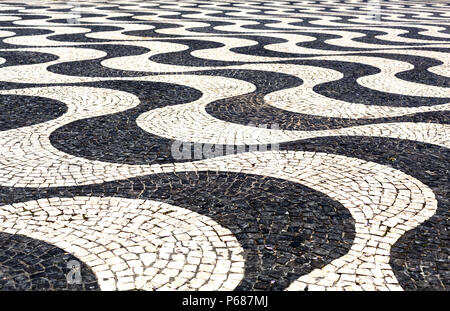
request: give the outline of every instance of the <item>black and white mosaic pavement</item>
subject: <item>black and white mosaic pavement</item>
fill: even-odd
[[[197,1],[148,1],[132,0],[36,1],[4,0],[0,2],[0,290],[436,290],[450,290],[449,248],[450,90],[450,1],[401,0]]]

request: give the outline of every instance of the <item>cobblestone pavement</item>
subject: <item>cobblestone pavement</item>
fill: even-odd
[[[131,0],[41,1],[5,0],[0,3],[0,290],[450,290],[449,248],[450,76],[450,1],[398,0],[198,1],[135,1]]]

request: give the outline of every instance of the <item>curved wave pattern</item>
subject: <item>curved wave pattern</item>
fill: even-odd
[[[7,0],[0,3],[0,290],[409,290],[450,290],[449,244],[450,82],[450,2],[429,3],[422,1],[308,0],[295,2],[253,1],[145,1],[137,0],[64,2]],[[80,282],[68,282],[76,263]],[[189,146],[181,158],[174,155],[179,145]]]

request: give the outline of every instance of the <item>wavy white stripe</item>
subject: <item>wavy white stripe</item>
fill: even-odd
[[[401,290],[389,264],[389,248],[407,231],[415,227],[433,215],[438,205],[431,189],[416,179],[393,168],[358,159],[322,153],[291,151],[247,153],[195,162],[173,164],[161,167],[162,171],[168,172],[217,170],[261,175],[284,179],[302,184],[327,195],[339,202],[350,211],[356,222],[356,236],[350,252],[321,269],[317,269],[293,283],[288,289],[303,289],[307,284],[312,289],[353,289],[360,284],[364,289]],[[13,211],[24,206],[20,205],[4,209]],[[20,231],[4,231],[12,233],[25,233]],[[16,228],[21,230],[21,222],[19,221]],[[75,247],[74,254],[81,258]],[[403,185],[399,190],[395,185]],[[15,220],[11,218],[11,223],[16,224]],[[359,272],[360,277],[356,277],[356,272]],[[59,248],[65,246],[56,244]]]
[[[244,266],[243,249],[230,231],[207,217],[183,208],[155,201],[109,197],[76,197],[72,198],[52,198],[13,204],[0,207],[0,231],[15,234],[19,234],[42,240],[63,249],[72,254],[89,266],[96,275],[101,290],[130,290],[134,289],[153,290],[232,290],[238,285],[244,274]],[[29,214],[33,213],[34,217],[30,219]]]
[[[57,86],[55,87],[33,88],[1,91],[0,94],[9,94],[46,97],[66,103],[69,108],[68,112],[59,118],[39,124],[0,132],[1,153],[0,170],[0,184],[6,186],[44,186],[95,183],[131,176],[152,172],[152,167],[159,168],[159,166],[130,166],[89,160],[69,155],[53,147],[48,139],[52,132],[63,125],[80,119],[113,113],[131,108],[139,104],[138,97],[128,93],[106,89],[87,87]],[[450,125],[427,123],[393,123],[358,126],[333,130],[311,131],[290,131],[259,128],[234,124],[216,119],[205,112],[204,108],[210,101],[250,92],[254,89],[253,85],[237,80],[206,76],[184,76],[148,77],[142,80],[173,83],[196,86],[203,92],[203,97],[191,103],[184,104],[155,109],[141,115],[136,123],[145,130],[159,136],[177,140],[214,144],[269,144],[317,137],[347,135],[388,137],[415,140],[449,147]]]

